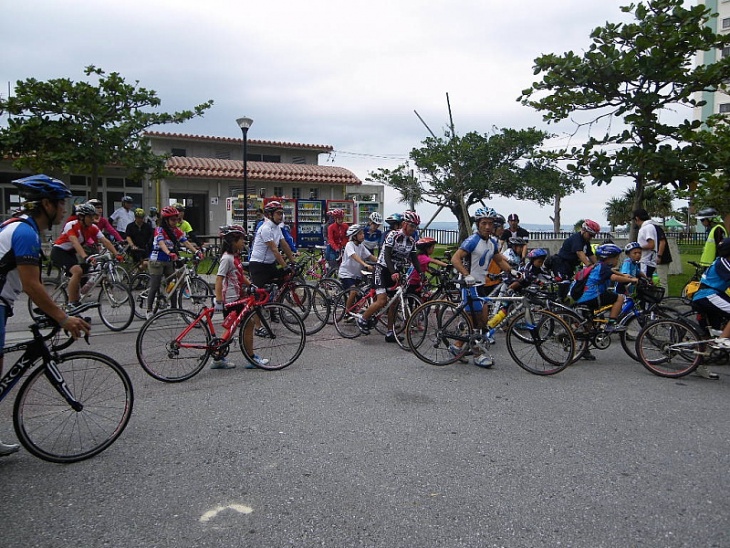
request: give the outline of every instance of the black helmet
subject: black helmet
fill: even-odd
[[[709,207],[710,208],[705,208],[701,210],[697,213],[697,219],[700,220],[705,220],[703,219],[711,220],[719,215],[715,208]]]
[[[717,255],[724,258],[730,256],[730,237],[725,237],[717,247]]]
[[[508,240],[508,244],[510,247],[517,246],[522,246],[527,245],[527,242],[521,237],[510,237]]]

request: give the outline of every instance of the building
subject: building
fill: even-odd
[[[704,121],[711,115],[721,113],[730,114],[730,95],[719,91],[714,93],[708,92],[703,92],[701,98],[706,101],[705,106],[695,108],[695,118]],[[699,0],[699,3],[704,5],[714,13],[718,13],[718,17],[709,19],[708,24],[715,33],[720,34],[725,34],[730,33],[730,0]],[[705,52],[699,52],[697,60],[698,64],[712,64],[722,58],[730,56],[730,47],[726,47],[721,50],[713,50]]]

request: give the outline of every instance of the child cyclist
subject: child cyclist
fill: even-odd
[[[224,310],[224,304],[234,302],[243,298],[244,287],[251,286],[251,282],[244,273],[240,258],[245,242],[245,231],[242,226],[236,225],[220,227],[220,233],[222,244],[221,249],[222,253],[215,283],[215,310],[223,313],[224,317],[233,311],[241,312],[235,307]],[[254,325],[250,321],[249,325],[243,335],[245,347],[248,353],[253,356],[254,364],[248,364],[245,368],[253,368],[257,365],[266,365],[269,360],[253,354],[253,347]],[[236,366],[223,356],[219,359],[212,362],[211,369],[231,369]]]
[[[424,275],[427,271],[430,264],[434,264],[440,267],[446,267],[450,265],[432,257],[437,242],[434,238],[424,237],[416,241],[417,257],[422,275],[413,268],[408,271],[408,285],[407,292],[417,294],[421,297],[424,289],[423,284]]]
[[[371,271],[375,268],[366,262],[367,261],[374,263],[378,260],[363,243],[365,236],[363,227],[359,225],[352,225],[347,230],[346,234],[349,240],[344,249],[342,260],[338,272],[340,281],[344,290],[351,289],[347,299],[346,306],[347,310],[351,306],[357,294],[355,287],[362,278],[361,272],[363,269]]]
[[[629,284],[638,282],[638,278],[627,274],[623,274],[614,269],[618,262],[618,258],[622,252],[621,248],[614,244],[603,244],[596,249],[595,254],[598,258],[596,265],[590,273],[587,279],[583,295],[578,299],[577,304],[585,305],[594,310],[607,305],[612,305],[609,315],[608,323],[605,329],[606,334],[617,331],[617,319],[625,299],[625,296],[609,289],[609,283],[616,282]]]
[[[641,260],[642,250],[641,245],[637,242],[629,242],[624,248],[624,252],[627,256],[624,260],[620,269],[621,273],[639,279],[643,278],[648,280],[648,277],[641,271],[640,258]],[[619,293],[624,293],[631,294],[635,291],[635,286],[618,283],[616,290]]]

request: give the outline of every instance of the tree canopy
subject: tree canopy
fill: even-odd
[[[577,134],[581,127],[589,129],[589,136],[583,145],[567,151],[575,162],[568,167],[573,173],[592,177],[594,184],[610,183],[615,176],[629,176],[636,182],[633,208],[641,207],[647,182],[685,188],[715,168],[709,164],[704,142],[693,135],[701,123],[685,119],[674,124],[669,121],[672,108],[685,107],[690,114],[691,108],[705,104],[694,95],[699,92],[716,92],[730,76],[730,56],[713,63],[693,66],[696,53],[721,49],[730,44],[730,35],[718,35],[707,25],[712,14],[703,4],[686,8],[684,0],[649,0],[622,7],[622,12],[634,14],[634,21],[627,23],[607,23],[590,34],[592,43],[582,56],[570,51],[562,55],[546,54],[535,59],[534,73],[543,77],[523,91],[518,101],[543,112],[545,121],[552,123],[589,113],[587,121],[575,120]],[[604,132],[598,136],[593,135],[600,126]]]
[[[204,113],[214,102],[208,101],[188,110],[173,113],[155,112],[148,109],[157,109],[162,104],[155,91],[140,87],[138,81],[131,85],[116,72],[107,73],[93,65],[84,69],[85,76],[96,79],[96,83],[61,78],[41,81],[31,78],[16,83],[15,94],[5,100],[0,99],[0,112],[8,115],[7,127],[0,128],[0,154],[14,158],[16,167],[51,173],[87,173],[91,175],[91,195],[96,196],[99,175],[104,166],[115,164],[129,168],[133,177],[142,177],[146,172],[155,177],[163,176],[165,158],[153,154],[143,132],[153,126],[167,124],[179,124]]]

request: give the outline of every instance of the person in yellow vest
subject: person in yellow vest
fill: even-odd
[[[718,247],[722,241],[727,235],[725,228],[722,224],[722,220],[716,209],[711,207],[700,210],[697,215],[697,219],[702,223],[706,230],[707,237],[700,260],[701,266],[709,267],[714,261],[717,256],[717,251]]]

